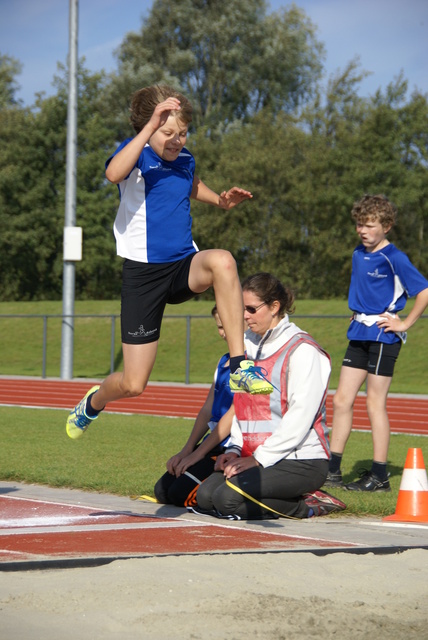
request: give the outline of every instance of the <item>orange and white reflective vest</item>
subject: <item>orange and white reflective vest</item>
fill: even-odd
[[[280,337],[275,337],[275,329],[271,340],[284,343],[277,350],[266,357],[255,360],[255,365],[266,369],[266,375],[275,387],[271,395],[235,394],[234,401],[235,415],[228,451],[237,451],[242,456],[254,455],[263,466],[269,466],[282,458],[299,459],[329,458],[328,431],[326,421],[326,401],[329,376],[331,368],[329,355],[310,335],[289,324],[287,317],[284,330],[279,331]],[[297,397],[289,398],[290,357],[295,354],[301,345],[308,345],[315,350],[315,360],[322,358],[323,381],[321,382],[318,375],[311,380],[311,375],[316,376],[309,371],[303,394],[293,394]],[[298,409],[298,416],[305,416],[305,421],[292,418],[292,413]],[[296,328],[291,337],[287,337],[287,329],[291,326]],[[305,366],[301,354],[297,366]],[[317,399],[313,404],[314,398],[308,398],[312,392]],[[293,367],[298,362],[294,359]],[[309,408],[306,412],[306,403]]]

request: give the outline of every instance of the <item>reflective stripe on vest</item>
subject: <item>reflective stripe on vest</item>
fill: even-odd
[[[237,394],[234,399],[235,413],[240,425],[242,433],[274,433],[277,427],[288,409],[287,391],[289,370],[289,360],[294,351],[302,344],[310,344],[330,360],[329,354],[307,333],[297,333],[275,353],[265,359],[255,361],[256,366],[263,366],[267,371],[267,377],[276,388],[271,395],[263,395]],[[327,395],[327,387],[311,427],[315,430],[325,451],[329,455],[329,450],[327,437],[326,412],[325,403]],[[281,379],[286,382],[281,385]]]

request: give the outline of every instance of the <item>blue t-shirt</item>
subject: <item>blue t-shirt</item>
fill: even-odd
[[[349,308],[356,313],[363,313],[367,315],[378,315],[388,311],[392,313],[396,313],[404,309],[408,297],[413,297],[428,287],[428,282],[413,265],[405,254],[390,243],[382,249],[374,252],[367,252],[363,245],[359,245],[355,250],[352,257],[352,272],[348,300]],[[374,323],[371,327],[354,320],[350,324],[347,334],[349,340],[365,340],[389,343],[397,342],[400,338],[393,332],[385,332]]]
[[[230,366],[226,364],[229,359],[229,353],[225,353],[221,358],[217,367],[214,392],[211,421],[218,423],[221,418],[229,409],[233,402],[233,397],[234,397],[229,385],[230,377]]]
[[[184,147],[176,160],[172,162],[165,161],[156,154],[148,143],[142,151],[134,168],[126,178],[118,184],[120,196],[120,203],[114,225],[114,230],[118,255],[138,262],[153,263],[166,263],[178,261],[198,251],[192,237],[192,219],[190,213],[190,200],[195,170],[195,162],[192,154]],[[106,167],[110,161],[132,138],[129,138],[120,145],[113,155],[107,160]]]
[[[214,397],[210,422],[214,423],[218,423],[223,415],[229,410],[233,402],[233,397],[234,397],[229,385],[230,377],[230,367],[227,363],[230,357],[228,352],[221,357],[221,358],[218,364],[215,378]],[[229,435],[218,445],[225,447],[229,441],[231,435]]]

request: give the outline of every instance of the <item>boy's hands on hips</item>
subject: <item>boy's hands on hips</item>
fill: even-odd
[[[376,323],[378,327],[383,328],[385,332],[406,332],[407,328],[403,320],[400,319],[398,315],[385,314],[381,314],[382,319]]]

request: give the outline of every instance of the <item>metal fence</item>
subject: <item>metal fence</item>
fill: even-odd
[[[94,318],[96,319],[109,318],[111,322],[110,337],[110,373],[114,373],[115,367],[116,339],[116,322],[121,316],[117,314],[77,314],[73,315],[51,314],[0,314],[0,319],[8,318],[25,319],[42,319],[43,323],[42,354],[42,359],[41,374],[42,378],[46,378],[47,362],[48,324],[48,319],[60,319],[64,322],[68,322],[72,319],[74,327],[74,320],[78,318]],[[163,319],[185,319],[186,323],[186,331],[185,380],[188,385],[190,381],[190,353],[191,331],[191,318],[211,318],[211,315],[164,315]]]
[[[73,315],[53,314],[0,314],[0,319],[25,319],[32,320],[36,319],[42,321],[42,337],[41,374],[42,378],[47,378],[48,354],[48,321],[52,319],[61,320],[61,327],[63,322],[68,322],[72,319],[73,328],[75,319],[110,319],[110,360],[109,364],[110,374],[117,369],[116,356],[116,349],[120,352],[116,321],[121,318],[119,314],[77,314]],[[343,356],[342,352],[345,342],[344,328],[349,320],[349,315],[293,315],[292,320],[306,319],[302,328],[306,329],[305,324],[312,320],[343,321],[338,331],[337,323],[331,325],[330,338],[341,337],[337,341],[339,345],[340,361]],[[190,384],[191,337],[192,332],[191,323],[192,319],[210,319],[211,315],[165,315],[164,319],[185,321],[186,325],[185,332],[185,365],[184,380],[186,384]],[[20,349],[24,354],[26,341],[21,341],[21,347],[18,341],[14,340],[15,336],[11,335],[10,340],[15,342],[13,348]],[[25,331],[24,334],[34,340],[36,335],[34,327],[29,331]],[[41,375],[35,370],[38,366],[38,357],[33,366],[33,372],[26,375]],[[2,341],[8,339],[7,333],[0,330]],[[332,353],[334,345],[324,345]],[[309,331],[316,338],[313,331],[309,327]],[[52,371],[52,355],[50,362]],[[425,315],[420,318],[428,319]],[[106,335],[103,340],[107,340]],[[181,374],[179,378],[183,379]]]

